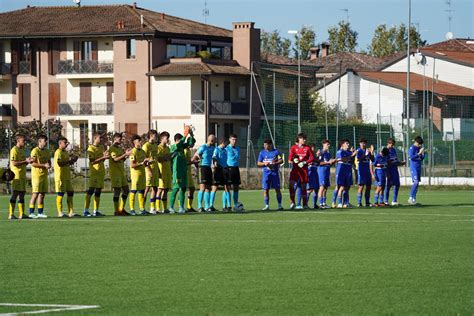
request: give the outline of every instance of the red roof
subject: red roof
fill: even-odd
[[[406,89],[407,76],[406,72],[396,72],[374,71],[362,71],[356,73],[361,77],[367,80],[375,82],[379,81],[383,84],[395,87],[401,89]],[[434,93],[439,95],[450,96],[474,96],[474,89],[464,87],[443,81],[435,80],[434,85]],[[423,77],[425,80],[426,89],[431,91],[432,87],[432,79],[415,73],[410,73],[410,91],[420,91],[424,90]]]

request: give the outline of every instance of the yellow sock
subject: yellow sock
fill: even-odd
[[[188,197],[187,202],[187,208],[190,209],[192,208],[193,199]]]
[[[162,206],[161,199],[156,199],[155,203],[155,207],[157,211],[161,211],[162,210]]]
[[[120,211],[125,210],[126,200],[127,197],[124,198],[123,194],[120,200],[119,209]]]
[[[68,210],[70,214],[74,213],[73,204],[73,196],[67,196],[67,200]]]
[[[15,202],[10,202],[9,205],[9,216],[12,216],[14,213],[15,206]]]
[[[145,208],[145,203],[144,194],[140,192],[138,194],[138,200],[139,208],[140,210],[144,210]]]
[[[94,198],[94,209],[95,211],[99,210],[100,202],[100,196],[95,195]]]
[[[19,215],[21,217],[23,217],[24,213],[24,202],[20,202],[18,203]]]
[[[114,210],[116,213],[119,212],[120,209],[119,206],[120,203],[118,199],[114,197],[113,203],[114,205]]]
[[[135,197],[135,193],[131,192],[133,193],[130,193],[130,197],[129,201],[130,205],[130,210],[133,211],[134,209]]]
[[[84,209],[85,209],[89,210],[91,199],[91,195],[87,194],[86,193],[85,200]]]
[[[56,204],[58,215],[62,213],[62,202],[63,196],[61,195],[57,195],[56,200]]]

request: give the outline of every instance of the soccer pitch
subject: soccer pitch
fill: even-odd
[[[418,200],[423,206],[415,207],[271,212],[251,211],[241,214],[204,214],[90,218],[7,221],[8,196],[1,197],[0,244],[0,303],[25,304],[84,305],[96,308],[65,311],[58,307],[0,306],[0,314],[57,308],[60,313],[71,314],[86,313],[125,314],[366,314],[474,314],[474,191],[430,191],[420,188]],[[247,210],[260,210],[263,201],[260,191],[241,192],[241,198]],[[112,215],[112,199],[110,194],[103,194],[101,207],[107,215]],[[50,194],[46,200],[46,214],[55,216],[54,197]],[[76,212],[81,209],[84,196],[78,193],[75,198]],[[406,204],[407,191],[401,190],[400,201]],[[288,206],[288,198],[285,194],[284,201]],[[276,207],[273,193],[271,202]]]

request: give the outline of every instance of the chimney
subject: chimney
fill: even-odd
[[[165,18],[165,13],[160,13],[160,19],[163,21]]]
[[[133,4],[132,5],[135,10],[137,7],[137,2],[133,2]]]
[[[260,29],[254,28],[254,22],[234,22],[233,25],[233,59],[237,61],[240,65],[250,70],[252,62],[256,61],[260,61]]]
[[[314,60],[318,59],[320,49],[317,47],[313,47],[309,49],[310,53],[310,60]]]
[[[324,42],[320,44],[321,52],[321,57],[325,57],[329,55],[329,45],[330,47],[329,43],[325,42]]]

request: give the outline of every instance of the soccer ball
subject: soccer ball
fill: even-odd
[[[242,211],[244,210],[244,206],[243,203],[239,202],[235,205],[235,209],[238,211]]]

